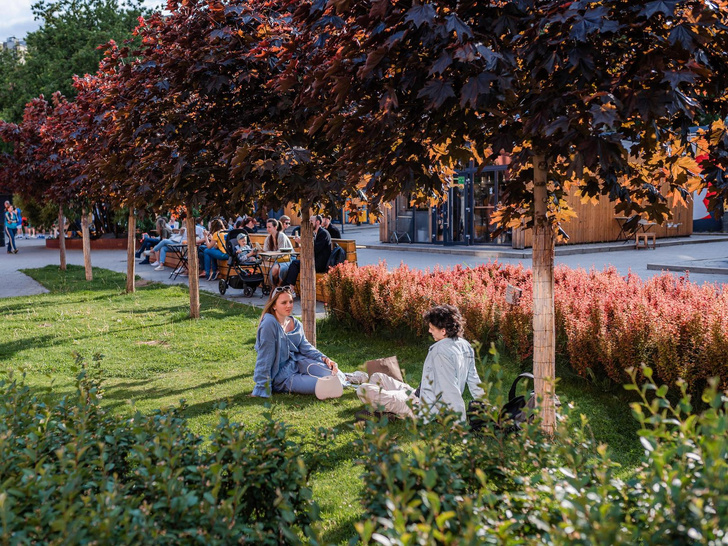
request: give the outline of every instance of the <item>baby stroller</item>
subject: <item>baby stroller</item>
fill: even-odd
[[[218,289],[221,295],[224,295],[229,287],[236,289],[242,289],[244,297],[251,297],[254,293],[256,288],[264,282],[264,275],[261,268],[261,262],[259,259],[251,260],[245,260],[236,254],[235,249],[238,234],[247,232],[243,229],[235,229],[229,231],[226,236],[225,243],[228,256],[228,268],[224,277],[219,279]],[[261,289],[264,296],[266,296],[270,293],[270,289],[264,284]]]

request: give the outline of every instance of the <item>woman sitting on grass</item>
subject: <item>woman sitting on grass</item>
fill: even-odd
[[[360,383],[366,380],[364,372],[345,374],[339,371],[337,363],[319,351],[309,343],[305,336],[301,322],[291,316],[293,309],[293,289],[287,286],[273,289],[269,300],[264,307],[257,333],[255,347],[257,358],[254,373],[255,386],[251,396],[268,397],[273,393],[315,394],[318,399],[338,398],[342,395],[344,383]],[[318,380],[333,375],[337,379],[331,380]]]
[[[400,418],[415,417],[413,409],[421,408],[423,414],[436,415],[444,406],[460,414],[463,422],[466,418],[466,409],[462,394],[467,384],[473,398],[481,398],[484,394],[475,365],[474,351],[469,342],[463,338],[465,321],[457,308],[451,305],[439,305],[428,310],[423,317],[435,342],[430,347],[424,364],[420,386],[416,389],[387,375],[380,373],[372,374],[371,383],[362,384],[357,390],[357,394],[361,401],[376,410],[381,409]]]

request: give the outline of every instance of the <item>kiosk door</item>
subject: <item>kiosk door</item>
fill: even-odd
[[[442,219],[443,245],[465,245],[472,244],[472,213],[471,200],[472,174],[468,173],[457,177],[449,192],[447,201],[442,206]]]

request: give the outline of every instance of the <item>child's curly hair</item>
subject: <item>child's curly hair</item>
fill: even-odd
[[[426,324],[429,323],[438,328],[445,329],[447,337],[451,338],[462,337],[464,333],[465,321],[459,310],[454,306],[445,304],[432,307],[422,315]]]

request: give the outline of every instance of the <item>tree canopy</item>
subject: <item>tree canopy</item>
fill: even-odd
[[[70,98],[75,97],[76,92],[72,83],[72,75],[94,74],[104,53],[97,48],[111,40],[121,42],[132,37],[132,31],[140,16],[149,14],[149,10],[143,7],[143,0],[40,0],[32,5],[34,17],[42,23],[38,30],[28,33],[26,39],[27,51],[22,58],[9,52],[0,54],[0,119],[18,122],[21,118],[26,102],[41,94],[48,97],[57,91]]]
[[[369,195],[384,194],[388,200],[400,189],[436,190],[460,161],[508,152],[513,159],[502,218],[507,223],[532,210],[530,160],[535,153],[548,157],[549,187],[556,221],[565,193],[574,189],[589,197],[603,194],[619,201],[618,210],[664,220],[668,212],[667,197],[682,199],[701,182],[693,175],[698,168],[684,153],[690,126],[725,117],[726,61],[726,3],[706,1],[629,3],[618,0],[560,2],[519,0],[513,2],[431,1],[413,5],[407,2],[291,2],[304,32],[299,38],[303,55],[311,59],[303,88],[308,95],[327,96],[328,110],[322,115],[321,130],[337,132],[344,127],[342,158],[353,177],[372,175],[367,188]],[[728,192],[724,182],[719,188],[724,197]]]

